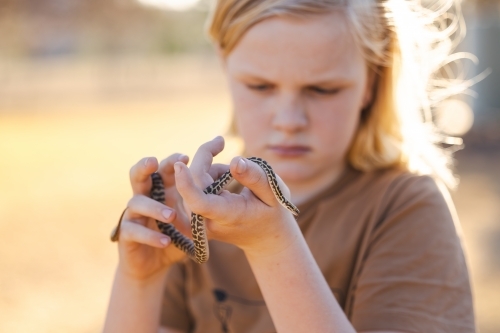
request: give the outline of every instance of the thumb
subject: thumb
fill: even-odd
[[[270,167],[265,161],[255,158],[255,162],[251,160],[240,157],[236,157],[231,161],[230,168],[231,173],[236,180],[251,191],[256,196],[267,205],[272,206],[276,206],[278,203],[272,190],[271,186],[278,187],[278,179]],[[267,168],[267,172],[263,170]]]

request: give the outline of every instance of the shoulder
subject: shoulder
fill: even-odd
[[[366,183],[370,191],[379,191],[379,198],[373,201],[373,219],[368,226],[366,241],[362,250],[362,258],[355,286],[355,297],[353,312],[353,320],[359,328],[373,328],[373,322],[388,322],[397,317],[401,325],[395,325],[392,329],[415,328],[411,331],[435,332],[439,331],[472,332],[474,323],[469,279],[460,239],[457,234],[456,219],[451,201],[448,202],[446,189],[430,176],[417,175],[407,172],[384,170],[371,175],[365,174],[370,183]]]
[[[386,169],[363,173],[359,173],[356,191],[349,196],[366,209],[370,210],[373,217],[371,224],[372,236],[376,239],[383,233],[398,234],[407,236],[411,235],[418,240],[418,235],[432,238],[445,235],[453,237],[448,239],[456,239],[458,222],[453,204],[446,188],[430,175],[418,175],[405,170],[391,169]]]
[[[446,188],[440,185],[436,179],[428,175],[418,175],[405,171],[392,172],[388,172],[385,189],[381,198],[381,205],[385,206],[388,210],[396,210],[405,207],[412,206],[416,208],[425,206],[444,209],[448,211],[452,202],[446,202],[445,195],[447,192]]]
[[[383,191],[379,194],[383,194],[387,196],[396,195],[415,195],[419,193],[429,193],[439,194],[440,190],[437,181],[432,177],[428,175],[419,175],[406,170],[390,168],[366,172],[359,172],[359,183],[366,189],[372,191]]]
[[[320,211],[324,211],[333,216],[349,216],[349,220],[354,219],[358,221],[357,225],[362,225],[361,232],[365,234],[382,226],[393,226],[400,223],[409,224],[433,223],[438,220],[442,220],[446,223],[450,222],[454,225],[455,218],[453,205],[444,186],[440,186],[433,177],[426,175],[418,175],[402,169],[391,168],[362,172],[350,168],[340,180],[343,184],[318,200],[317,207]]]
[[[416,207],[421,206],[440,207],[448,211],[452,203],[448,200],[448,193],[445,187],[441,185],[437,180],[428,175],[418,175],[405,170],[395,169],[383,169],[359,174],[357,184],[354,194],[358,197],[369,201],[376,205],[382,214],[406,207],[412,206]]]
[[[378,198],[373,201],[374,219],[370,227],[370,245],[372,251],[375,247],[384,252],[394,252],[398,249],[407,255],[411,252],[432,258],[439,262],[457,256],[462,256],[462,248],[458,221],[453,204],[445,187],[432,177],[427,175],[417,175],[407,171],[391,170],[377,171],[378,175],[370,175],[374,178],[372,191],[378,189]]]

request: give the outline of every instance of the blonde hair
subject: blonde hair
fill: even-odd
[[[450,187],[454,187],[457,181],[451,170],[452,163],[451,154],[439,144],[450,143],[450,139],[440,134],[432,123],[432,108],[440,101],[467,88],[465,81],[456,81],[449,69],[450,63],[458,58],[450,58],[450,54],[465,31],[459,5],[455,0],[435,0],[432,6],[423,7],[418,0],[220,0],[215,3],[208,27],[209,34],[225,57],[231,52],[248,29],[264,19],[276,16],[293,16],[302,17],[341,10],[345,14],[349,27],[369,66],[376,75],[375,95],[371,104],[362,111],[362,118],[347,155],[348,162],[356,169],[366,171],[390,167],[401,167],[420,174],[431,174],[443,181]]]

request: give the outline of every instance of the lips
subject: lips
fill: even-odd
[[[297,145],[272,145],[268,147],[273,153],[281,157],[296,157],[304,155],[310,152],[311,148],[307,146]]]

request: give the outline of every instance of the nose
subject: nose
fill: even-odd
[[[280,131],[291,133],[298,132],[304,129],[308,123],[308,119],[304,103],[300,95],[290,94],[284,94],[278,98],[275,108],[275,113],[272,124],[274,128]]]

